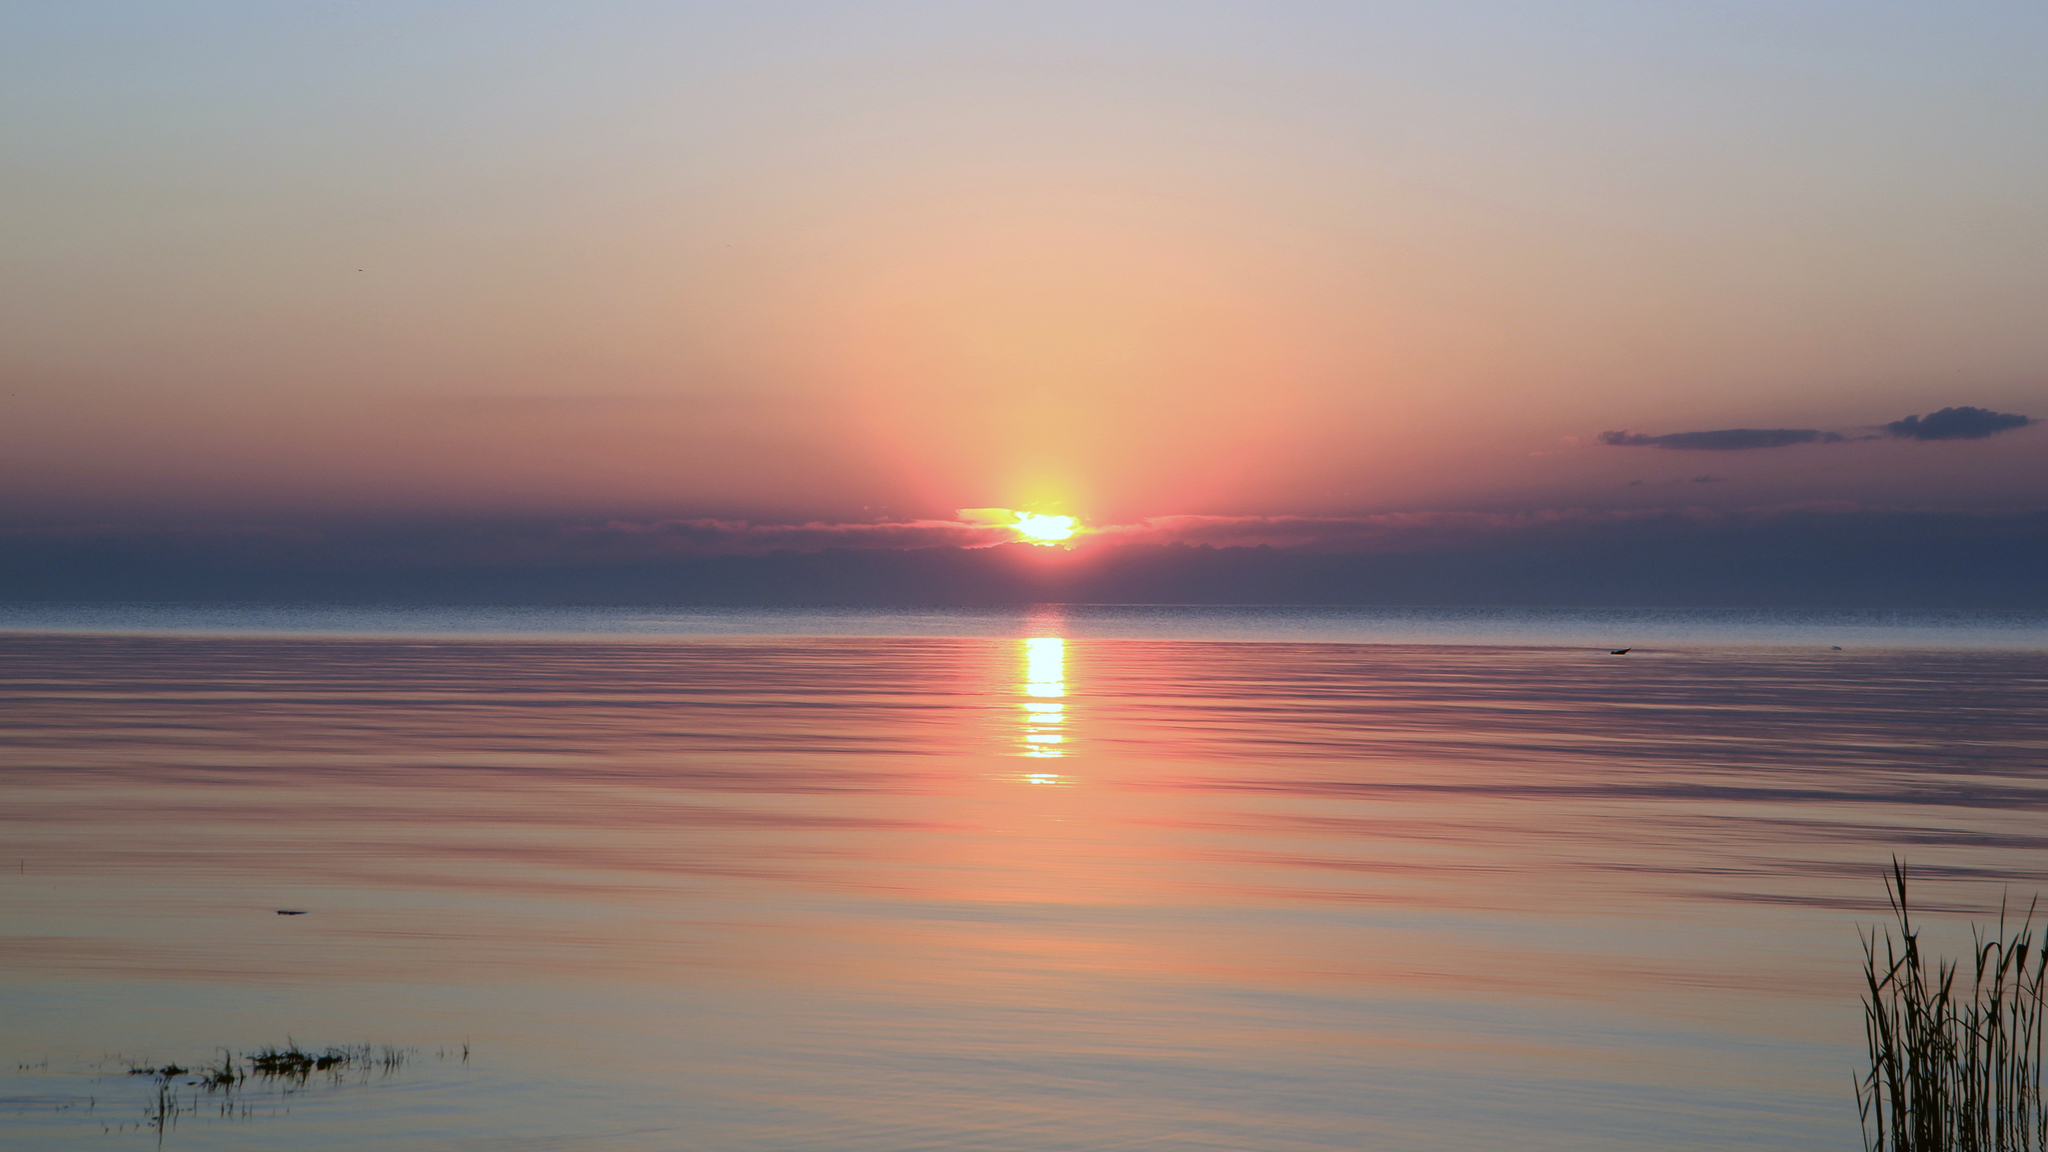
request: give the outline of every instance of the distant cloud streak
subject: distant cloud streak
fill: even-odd
[[[1315,551],[1409,551],[1461,546],[1480,538],[1557,531],[1673,513],[1667,511],[1556,509],[1527,512],[1430,511],[1357,516],[1253,515],[1182,515],[1155,517],[1127,524],[1085,527],[1074,543],[1082,547],[1134,544],[1227,547],[1260,547]],[[754,555],[783,551],[961,548],[975,549],[1018,542],[1017,532],[1005,524],[993,524],[977,513],[1006,510],[963,510],[961,519],[865,523],[760,524],[737,520],[701,519],[559,527],[548,531],[549,542],[522,535],[521,543],[564,558],[611,558],[632,555]]]
[[[1189,515],[1154,517],[1132,524],[1101,527],[1090,531],[1090,538],[1099,543],[1269,548],[1333,552],[1407,552],[1462,547],[1482,539],[1562,533],[1653,517],[1712,515],[1703,511],[1549,509],[1525,512],[1422,511],[1347,517],[1287,515]]]
[[[1765,429],[1743,428],[1650,435],[1624,430],[1602,431],[1597,439],[1604,445],[1620,447],[1648,447],[1692,451],[1719,451],[1778,448],[1806,444],[1829,444],[1890,438],[1926,441],[1960,439],[1977,439],[2040,422],[2030,417],[1969,406],[1947,407],[1924,416],[1914,415],[1881,426],[1881,433],[1850,437],[1839,432],[1816,429]]]
[[[1715,451],[1776,448],[1809,443],[1837,443],[1845,439],[1841,434],[1813,429],[1757,429],[1740,428],[1652,435],[1640,434],[1624,430],[1602,432],[1598,438],[1604,444],[1623,447],[1653,447],[1676,450],[1711,450]]]
[[[757,524],[742,520],[694,519],[638,523],[615,520],[600,527],[566,529],[581,547],[601,551],[628,551],[754,554],[780,550],[815,551],[830,549],[913,549],[943,547],[983,547],[1016,541],[1016,533],[1006,526],[968,520],[925,520],[867,523],[806,522],[799,524]]]
[[[553,567],[658,561],[670,558],[865,551],[977,550],[1020,543],[1015,529],[974,518],[977,509],[956,520],[770,523],[714,518],[586,523],[541,522],[366,528],[246,525],[237,527],[81,527],[0,531],[0,544],[115,554],[233,557],[256,563],[459,565],[504,564]],[[1572,536],[1639,521],[1668,520],[1703,523],[1726,515],[1701,509],[1566,509],[1515,512],[1423,511],[1354,516],[1266,515],[1171,515],[1122,524],[1083,527],[1072,545],[1081,550],[1134,546],[1263,548],[1309,552],[1393,553],[1465,548],[1488,540]]]

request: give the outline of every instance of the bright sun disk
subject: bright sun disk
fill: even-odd
[[[1021,513],[1013,526],[1023,540],[1038,544],[1049,544],[1070,538],[1076,532],[1077,522],[1074,517],[1028,513]]]

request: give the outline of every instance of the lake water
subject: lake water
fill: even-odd
[[[1850,1082],[1861,1052],[1858,927],[1882,921],[1884,864],[1905,855],[1944,945],[1966,944],[1966,921],[2048,888],[2048,628],[2039,614],[1509,613],[1118,609],[895,613],[29,606],[0,613],[0,1149],[439,1148],[740,1152],[1850,1148],[1858,1140]],[[248,1086],[231,1103],[171,1079],[196,1110],[156,1123],[157,1079],[124,1072],[288,1042],[412,1048],[400,1069]]]

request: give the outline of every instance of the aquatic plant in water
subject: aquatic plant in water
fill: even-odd
[[[1895,859],[1886,884],[1898,934],[1884,930],[1881,943],[1875,927],[1863,941],[1867,989],[1863,1003],[1870,1065],[1855,1087],[1867,1152],[2029,1152],[2048,1149],[2048,1115],[2042,1099],[2043,996],[2048,957],[2034,936],[2034,904],[2010,936],[2002,905],[1996,934],[1988,939],[1972,925],[1973,957],[1966,985],[1957,961],[1925,957],[1908,908],[1906,867]]]
[[[199,1113],[203,1098],[223,1118],[249,1118],[254,1114],[245,1089],[252,1085],[289,1095],[307,1087],[317,1072],[336,1088],[349,1081],[368,1083],[372,1077],[387,1077],[405,1067],[416,1050],[402,1047],[365,1045],[303,1049],[289,1039],[284,1047],[271,1046],[238,1055],[224,1049],[217,1063],[190,1068],[174,1064],[130,1067],[127,1075],[154,1077],[155,1098],[147,1104],[142,1125],[163,1135],[183,1117]],[[459,1050],[459,1059],[467,1065],[470,1049],[466,1041]],[[445,1060],[455,1054],[443,1048],[436,1055]]]

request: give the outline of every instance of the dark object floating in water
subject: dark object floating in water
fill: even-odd
[[[1837,645],[1835,646],[1831,646],[1831,650],[1838,651],[1843,650],[1842,646]]]
[[[1631,652],[1633,648],[1621,648],[1623,649],[1610,650],[1610,654],[1615,655],[1624,655]]]
[[[276,914],[282,916],[296,916],[308,914],[306,910],[279,909]]]

